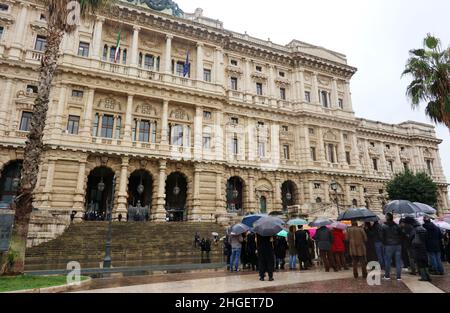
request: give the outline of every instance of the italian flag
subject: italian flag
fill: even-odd
[[[119,30],[118,36],[117,38],[115,54],[114,59],[114,63],[116,63],[120,60],[118,60],[120,56],[120,50],[121,46],[120,48],[121,42],[121,30]]]

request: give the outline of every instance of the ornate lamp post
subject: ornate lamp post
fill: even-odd
[[[116,183],[116,176],[113,177],[112,188],[112,192],[111,199],[108,205],[108,200],[107,203],[107,217],[109,224],[108,223],[108,228],[107,237],[105,245],[105,256],[103,262],[103,268],[111,268],[111,250],[112,228],[112,212],[114,200],[114,195]],[[103,191],[104,189],[104,182],[103,184]],[[103,179],[102,177],[102,181],[103,183]],[[100,188],[100,183],[99,186]]]
[[[337,191],[338,187],[338,186],[337,182],[333,179],[330,184],[331,189],[335,192],[335,196],[337,208],[338,216],[340,213],[338,199]]]

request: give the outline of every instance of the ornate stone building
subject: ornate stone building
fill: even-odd
[[[144,208],[143,212],[153,221],[179,220],[224,221],[238,213],[284,211],[293,206],[313,214],[336,205],[335,192],[329,188],[333,178],[337,183],[337,198],[340,207],[365,206],[379,211],[386,200],[384,184],[395,173],[407,167],[414,171],[427,171],[440,186],[439,211],[448,210],[447,183],[443,173],[438,147],[440,143],[432,126],[410,121],[396,125],[356,118],[352,108],[350,81],[357,69],[348,65],[345,55],[295,40],[284,46],[224,29],[222,22],[204,17],[200,8],[193,14],[184,13],[171,1],[127,1],[121,1],[118,16],[98,16],[94,19],[82,21],[76,32],[64,38],[59,70],[54,82],[45,136],[46,149],[35,194],[32,236],[50,237],[64,229],[72,210],[81,216],[87,211],[90,218],[100,218],[111,202],[115,217],[126,216],[130,208]],[[45,43],[45,19],[40,1],[0,0],[0,125],[1,203],[6,209],[14,194],[37,85],[37,70]],[[119,32],[121,37],[120,50],[115,51]]]

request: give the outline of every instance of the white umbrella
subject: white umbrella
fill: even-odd
[[[433,223],[441,229],[446,230],[450,230],[450,224],[446,222],[442,221],[433,221]]]

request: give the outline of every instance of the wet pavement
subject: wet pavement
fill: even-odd
[[[445,273],[444,276],[434,276],[436,275],[431,276],[433,285],[447,293],[450,293],[450,264],[446,262],[444,265],[445,269]]]

